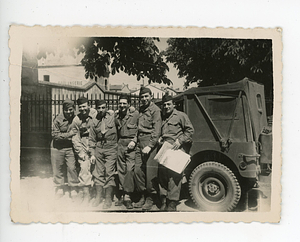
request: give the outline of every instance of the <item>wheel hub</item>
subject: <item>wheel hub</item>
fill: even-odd
[[[224,199],[224,198],[226,195],[226,190],[223,183],[218,179],[214,177],[208,177],[201,182],[200,183],[200,187],[199,187],[201,195],[202,193],[204,197],[211,202],[219,202]]]
[[[214,182],[211,182],[207,184],[207,188],[206,188],[209,195],[213,196],[217,195],[220,191],[220,186]]]

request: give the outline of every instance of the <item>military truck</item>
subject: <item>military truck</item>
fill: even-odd
[[[174,99],[177,109],[186,113],[190,119],[194,127],[193,143],[190,150],[191,161],[184,172],[189,184],[189,190],[191,198],[201,211],[232,211],[240,201],[242,193],[246,194],[249,190],[257,185],[257,181],[263,164],[271,164],[271,155],[272,139],[270,129],[267,124],[264,90],[264,86],[245,77],[243,80],[233,83],[215,86],[192,88],[174,97]]]

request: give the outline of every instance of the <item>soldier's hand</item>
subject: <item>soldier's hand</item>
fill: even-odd
[[[173,145],[172,149],[175,150],[179,149],[181,145],[179,141],[178,140],[177,138]]]
[[[134,141],[131,141],[128,145],[128,149],[132,150],[133,148],[134,150],[135,145],[136,145]]]
[[[86,158],[86,154],[83,152],[79,152],[78,155],[79,158],[84,161]]]
[[[96,158],[93,154],[90,159],[91,164],[95,164],[96,160]]]
[[[151,151],[151,147],[147,146],[142,150],[142,153],[147,154]]]
[[[158,140],[158,144],[161,145],[163,144],[163,138],[161,136]]]
[[[72,137],[77,134],[77,131],[74,127],[69,133],[70,137]]]

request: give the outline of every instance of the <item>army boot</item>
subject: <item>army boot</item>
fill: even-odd
[[[124,197],[124,204],[127,210],[128,209],[133,209],[133,207],[131,199],[130,194],[126,194]]]
[[[147,211],[151,210],[152,207],[154,202],[153,201],[153,197],[152,199],[151,195],[147,196],[146,199],[145,203],[142,207],[142,210]]]
[[[145,203],[145,196],[143,192],[141,195],[141,196],[140,200],[136,203],[134,203],[134,208],[141,208]]]
[[[167,210],[167,211],[172,212],[176,211],[177,210],[176,206],[177,208],[177,203],[178,202],[174,201],[171,200],[168,205]]]
[[[161,196],[161,204],[160,211],[166,211],[167,207],[166,200],[166,196]]]
[[[122,206],[123,204],[123,198],[124,192],[122,191],[116,191],[116,195],[115,193],[117,200],[115,203],[115,206]]]
[[[105,195],[105,201],[103,205],[103,209],[107,209],[111,207],[112,205],[112,196],[113,188],[114,187],[110,186],[106,188]]]
[[[97,185],[95,186],[96,190],[96,196],[94,201],[92,205],[94,207],[100,206],[99,205],[102,201],[103,203],[103,186]]]

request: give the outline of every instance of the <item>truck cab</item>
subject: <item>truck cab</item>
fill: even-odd
[[[200,210],[205,211],[232,211],[240,201],[242,193],[245,193],[255,186],[263,164],[271,164],[271,151],[272,143],[271,130],[267,123],[264,90],[264,86],[245,77],[243,80],[233,83],[215,86],[192,88],[174,97],[174,101],[178,110],[185,112],[191,120],[195,130],[193,137],[193,142],[190,151],[191,161],[184,171],[186,177],[189,183],[189,190],[191,197]]]

